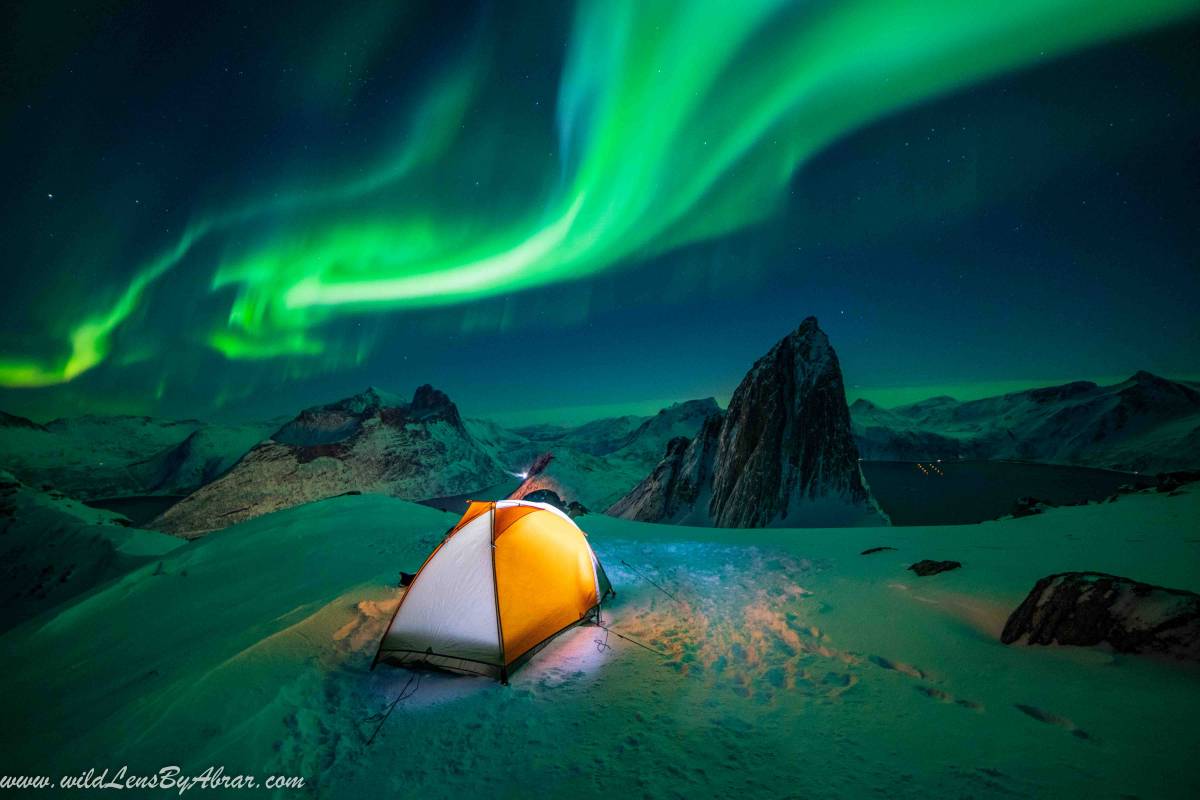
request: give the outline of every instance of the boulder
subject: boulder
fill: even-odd
[[[1023,639],[1029,644],[1052,644],[1091,646],[1106,643],[1121,653],[1158,653],[1185,660],[1200,661],[1200,596],[1193,592],[1147,584],[1132,579],[1099,572],[1066,572],[1043,577],[1008,619],[1000,638],[1006,645]]]
[[[963,565],[959,562],[950,560],[938,561],[926,559],[915,563],[909,566],[908,569],[915,572],[919,577],[925,577],[960,568]]]

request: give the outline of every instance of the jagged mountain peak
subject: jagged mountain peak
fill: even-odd
[[[458,410],[447,394],[435,388],[429,384],[423,384],[415,390],[409,411],[412,416],[423,419],[434,415],[441,414],[458,419]]]
[[[459,430],[463,430],[463,424],[457,408],[447,395],[428,384],[416,388],[411,402],[396,394],[372,387],[352,396],[326,404],[307,408],[281,427],[271,438],[285,444],[301,446],[326,445],[346,440],[360,433],[368,420],[376,419],[384,425],[402,426],[411,421],[425,422],[440,418],[445,420]]]
[[[734,527],[870,524],[883,522],[861,480],[838,358],[815,317],[809,317],[755,362],[735,391],[726,412],[709,415],[699,435],[685,446],[672,440],[664,458],[649,477],[610,509],[610,513],[629,518]]]

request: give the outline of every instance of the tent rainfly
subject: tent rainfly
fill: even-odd
[[[402,664],[421,664],[486,675],[507,682],[509,674],[560,633],[588,619],[598,618],[601,601],[615,592],[580,528],[560,510],[548,504],[514,500],[491,502],[472,501],[463,517],[427,558],[401,600],[380,643],[372,668],[381,660]]]

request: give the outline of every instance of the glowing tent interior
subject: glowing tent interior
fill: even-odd
[[[560,633],[598,614],[601,601],[615,592],[583,533],[567,515],[549,504],[515,500],[471,502],[465,514],[423,564],[401,600],[380,643],[373,665],[382,660],[400,664],[422,664],[495,677],[506,683],[509,674]]]

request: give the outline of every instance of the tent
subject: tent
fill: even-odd
[[[601,602],[614,591],[583,533],[565,513],[548,504],[517,500],[471,502],[465,514],[423,564],[398,606],[381,641],[372,668],[381,660],[402,664],[418,663],[490,676],[505,682],[511,672],[557,635],[590,618],[598,618]]]

